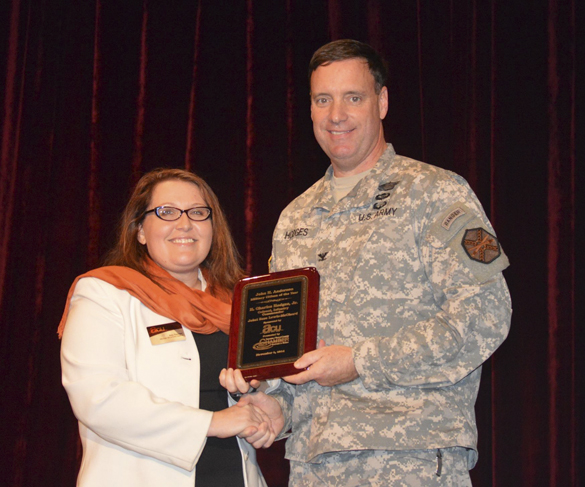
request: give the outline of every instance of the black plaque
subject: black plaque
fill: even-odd
[[[228,367],[240,369],[246,380],[255,379],[262,380],[290,375],[301,371],[292,364],[305,353],[315,349],[317,329],[319,274],[315,268],[310,267],[243,279],[236,284],[233,301],[229,344]]]

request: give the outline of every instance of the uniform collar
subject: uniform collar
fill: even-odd
[[[389,182],[388,175],[396,154],[392,144],[388,143],[385,151],[380,157],[368,175],[358,182],[354,188],[343,198],[336,205],[333,196],[333,191],[331,186],[333,177],[333,167],[330,165],[321,181],[314,204],[312,206],[312,210],[321,209],[329,212],[333,211],[336,213],[356,208],[366,207],[370,206],[372,200],[380,190],[380,186]]]

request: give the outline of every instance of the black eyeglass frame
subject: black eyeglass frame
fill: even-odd
[[[212,208],[205,206],[200,206],[194,207],[184,210],[175,207],[163,205],[144,212],[143,219],[148,213],[153,213],[160,219],[164,221],[176,221],[180,219],[185,212],[188,218],[192,221],[197,222],[202,222],[208,220],[212,215]],[[179,217],[172,219],[166,219],[160,216],[159,211],[163,209],[171,209],[179,211]],[[209,213],[207,217],[198,220],[193,218],[189,215],[189,212],[195,209],[205,209],[209,211]]]

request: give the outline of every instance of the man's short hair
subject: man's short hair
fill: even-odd
[[[383,86],[385,86],[388,76],[388,71],[384,61],[380,55],[369,45],[352,39],[342,39],[328,43],[317,50],[313,55],[309,64],[309,69],[308,74],[310,83],[312,74],[319,66],[331,64],[332,62],[358,58],[364,59],[368,64],[369,70],[375,81],[375,90],[378,95]]]

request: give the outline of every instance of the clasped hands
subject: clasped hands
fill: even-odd
[[[302,372],[282,378],[292,384],[299,385],[313,380],[322,386],[332,386],[352,381],[358,377],[350,347],[335,345],[327,346],[321,339],[317,349],[305,354],[295,362],[294,366]],[[235,406],[228,409],[241,408],[251,408],[253,412],[261,417],[263,421],[256,429],[252,428],[243,431],[237,435],[245,439],[256,448],[267,448],[272,445],[276,437],[280,434],[285,422],[280,404],[272,397],[261,392],[244,395]],[[247,393],[251,387],[257,388],[260,384],[258,380],[253,380],[249,383],[245,381],[239,369],[230,369],[221,370],[219,379],[222,386],[232,393]]]

